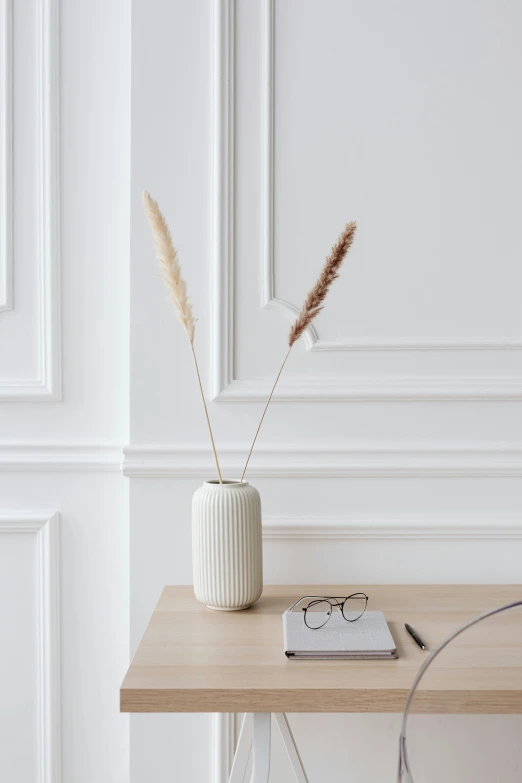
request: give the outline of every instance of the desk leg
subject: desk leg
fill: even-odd
[[[267,713],[245,714],[243,721],[229,778],[229,783],[243,783],[253,745],[254,751],[251,783],[268,783],[270,767],[271,733],[271,714]],[[275,713],[274,716],[277,722],[289,760],[295,776],[296,783],[309,783],[305,770],[286,715],[281,713]]]
[[[288,755],[297,783],[309,783],[308,778],[304,769],[300,755],[287,718],[286,714],[276,712],[275,717]]]
[[[270,766],[271,728],[271,713],[254,713],[253,759],[253,769],[251,783],[268,783],[269,778]]]
[[[229,783],[243,783],[244,781],[252,746],[252,714],[246,714],[243,720],[234,757],[229,779]]]

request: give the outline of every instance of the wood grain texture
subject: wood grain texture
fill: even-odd
[[[401,712],[411,683],[425,655],[404,631],[404,621],[413,624],[431,649],[458,625],[482,612],[521,597],[522,586],[364,586],[266,586],[260,600],[249,610],[231,613],[213,612],[196,601],[191,586],[166,586],[134,657],[121,688],[121,712]],[[515,610],[475,626],[456,640],[432,665],[417,692],[414,711],[425,713],[522,713],[522,611]],[[400,656],[397,661],[289,661],[283,654],[282,613],[294,600],[306,594],[344,595],[363,589],[370,597],[369,608],[384,610]]]

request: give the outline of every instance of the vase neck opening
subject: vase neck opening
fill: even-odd
[[[223,481],[221,484],[217,479],[205,481],[205,486],[208,486],[214,488],[226,489],[227,488],[248,486],[248,481],[232,480],[223,479]]]

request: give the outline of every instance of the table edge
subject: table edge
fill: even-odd
[[[122,688],[120,692],[120,712],[131,713],[239,712],[372,713],[403,713],[409,689],[351,689],[347,691],[340,689],[207,689],[203,690]],[[416,695],[413,712],[429,714],[522,714],[522,690],[422,690]]]

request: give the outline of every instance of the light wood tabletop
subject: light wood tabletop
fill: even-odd
[[[121,712],[402,712],[411,682],[426,655],[403,629],[406,621],[418,631],[430,650],[465,620],[522,596],[522,586],[369,586],[266,586],[260,600],[250,609],[237,612],[219,612],[208,609],[195,599],[191,586],[165,587],[121,687]],[[416,693],[414,711],[428,713],[522,713],[522,610],[515,609],[479,624],[460,636],[434,661]],[[368,609],[383,609],[399,653],[398,661],[288,661],[283,652],[282,612],[299,597],[310,594],[344,596],[363,589],[370,597]]]

